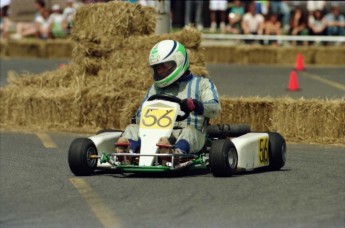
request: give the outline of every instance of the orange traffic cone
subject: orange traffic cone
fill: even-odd
[[[291,70],[289,83],[288,87],[288,91],[298,91],[299,89],[298,82],[297,73],[294,69],[292,72]]]
[[[295,70],[300,71],[301,71],[305,70],[304,65],[304,59],[302,54],[298,54],[296,60]]]

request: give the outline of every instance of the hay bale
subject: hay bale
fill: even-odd
[[[279,129],[281,133],[291,140],[298,142],[306,142],[304,141],[322,143],[338,143],[345,144],[345,100],[324,100],[316,99],[306,100],[304,99],[294,100],[290,98],[284,98],[275,104],[272,115],[272,123],[271,130]]]
[[[226,48],[222,46],[207,46],[209,47],[205,47],[205,51],[207,58],[206,62],[221,63],[228,63],[243,64],[247,64],[248,62],[248,48],[242,46],[236,47],[226,47]]]
[[[273,108],[274,102],[273,98],[262,98],[256,97],[242,98],[236,98],[222,97],[221,102],[222,110],[220,120],[221,123],[239,123],[246,124],[250,125],[253,131],[268,131],[272,125],[271,120],[271,116]]]
[[[7,53],[9,57],[14,57],[18,56],[25,57],[37,57],[35,58],[45,57],[44,45],[46,45],[44,43],[39,41],[40,40],[29,40],[19,41],[9,40],[8,43],[8,48]]]
[[[236,98],[222,97],[221,102],[222,108],[221,117],[212,123],[237,123],[250,124],[252,131],[276,131],[282,134],[288,142],[305,142],[337,144],[345,144],[345,103],[344,99],[330,100],[312,99],[312,100],[285,98],[271,98],[267,97],[263,98],[254,97],[244,98]]]
[[[148,7],[144,7],[138,4],[132,4],[125,2],[114,1],[114,2],[92,4],[88,4],[81,7],[77,10],[75,17],[75,24],[72,35],[72,39],[77,42],[92,42],[100,44],[109,45],[113,42],[113,37],[119,36],[126,37],[134,35],[149,35],[154,33],[155,27],[155,12],[154,8]]]
[[[0,39],[0,57],[4,57],[8,55],[8,43],[3,41],[3,39]]]
[[[77,83],[77,81],[81,74],[80,75],[78,71],[78,67],[74,64],[69,64],[62,69],[58,69],[51,71],[44,72],[39,74],[28,74],[30,75],[25,74],[19,75],[19,79],[11,81],[11,83],[4,88],[14,90],[19,90],[19,92],[21,88],[36,88],[41,89],[46,88],[48,89],[65,88],[69,87],[74,88]]]
[[[315,48],[305,47],[296,47],[292,48],[288,47],[281,47],[283,48],[276,49],[277,53],[277,58],[276,63],[281,64],[287,64],[294,65],[296,61],[296,57],[298,54],[302,54],[304,58],[304,63],[307,64],[315,64]]]
[[[195,49],[199,47],[201,42],[201,36],[199,31],[191,27],[187,27],[183,29],[184,32],[182,32],[173,34],[170,39],[172,39],[176,40],[181,43],[188,49]]]
[[[117,50],[121,50],[123,47],[122,48],[122,43],[124,39],[122,36],[114,36],[111,41],[112,42],[105,43],[86,41],[80,42],[74,41],[74,47],[72,55],[72,59],[76,62],[81,63],[83,59],[83,58],[87,57],[88,58],[96,58],[105,57],[109,55],[109,53],[111,53]]]
[[[54,58],[54,59],[70,57],[72,53],[73,46],[70,40],[68,39],[61,39],[59,40],[49,40],[45,41],[44,54],[45,57],[48,58]]]
[[[344,66],[345,64],[345,47],[337,47],[329,46],[327,47],[317,47],[315,51],[315,55],[314,60],[315,60],[315,64],[322,65],[340,65]]]
[[[247,54],[248,64],[272,64],[276,63],[277,59],[277,54],[276,47],[272,47],[252,46],[254,47],[249,47],[247,51],[246,52]]]

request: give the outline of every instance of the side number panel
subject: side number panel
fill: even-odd
[[[263,137],[258,139],[258,156],[260,165],[268,165],[269,161],[268,162],[269,157],[268,150],[268,139],[267,137]]]

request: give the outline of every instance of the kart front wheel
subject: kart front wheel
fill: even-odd
[[[268,132],[269,136],[269,168],[272,170],[279,170],[285,165],[286,159],[286,144],[284,139],[279,133],[275,132]]]
[[[210,150],[209,157],[209,163],[212,174],[216,177],[227,177],[232,176],[235,172],[237,168],[238,161],[238,157],[236,148],[232,142],[228,139],[220,139],[222,140],[217,140],[213,142]]]
[[[70,169],[75,176],[86,176],[91,175],[94,171],[97,165],[97,159],[91,158],[91,155],[97,155],[97,149],[93,141],[87,138],[79,138],[74,140],[70,146],[68,154],[68,161]]]

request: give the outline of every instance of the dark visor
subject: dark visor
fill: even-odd
[[[171,74],[176,68],[176,64],[175,61],[171,61],[167,62],[154,65],[152,67],[154,79],[155,81],[159,81],[165,78]]]

